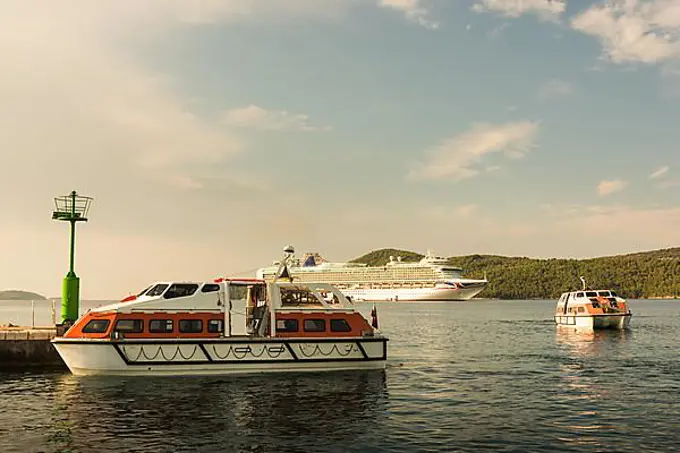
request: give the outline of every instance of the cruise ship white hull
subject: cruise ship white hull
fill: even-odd
[[[342,292],[353,300],[360,301],[462,301],[466,301],[472,299],[484,289],[486,285],[481,285],[476,287],[459,289],[457,288],[441,288],[437,287],[423,288],[404,288],[382,289],[341,289]]]

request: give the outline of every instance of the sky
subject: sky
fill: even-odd
[[[94,198],[88,222],[78,225],[76,266],[84,299],[117,299],[159,280],[200,280],[232,275],[249,275],[281,256],[283,247],[291,243],[299,252],[316,251],[330,261],[346,261],[374,249],[391,247],[448,256],[478,253],[540,257],[590,257],[680,246],[680,0],[595,2],[566,0],[105,0],[0,0],[0,289],[25,289],[56,297],[68,266],[68,224],[51,220],[53,198],[74,191]]]

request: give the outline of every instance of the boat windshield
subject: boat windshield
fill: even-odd
[[[154,297],[159,296],[167,289],[169,285],[167,284],[157,284],[149,290],[146,294],[146,296]]]
[[[145,289],[136,294],[137,297],[140,297],[146,293],[151,287],[152,286],[147,286]]]
[[[319,305],[321,304],[313,292],[306,288],[298,287],[293,288],[281,288],[281,299],[282,305]]]
[[[610,292],[608,291],[598,291],[598,296],[604,297],[608,297],[610,296]]]

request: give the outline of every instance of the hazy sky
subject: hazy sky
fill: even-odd
[[[245,272],[270,263],[287,243],[340,262],[374,248],[393,247],[449,255],[484,253],[546,257],[585,257],[680,245],[680,0],[605,2],[526,0],[64,0],[58,1],[0,0],[0,289],[28,289],[56,297],[68,264],[68,225],[51,221],[52,198],[74,189],[95,198],[89,223],[80,225],[76,265],[85,298],[120,298],[156,279],[204,279]]]

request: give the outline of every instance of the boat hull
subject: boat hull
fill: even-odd
[[[334,371],[360,369],[379,369],[385,367],[387,356],[387,339],[382,337],[367,338],[309,339],[266,339],[260,340],[242,339],[186,340],[75,340],[59,338],[53,340],[53,344],[72,373],[76,375],[215,375],[315,371]]]
[[[632,315],[631,313],[618,313],[614,314],[590,315],[555,315],[554,319],[557,326],[569,326],[577,328],[597,330],[595,329],[625,329],[629,326]]]
[[[341,289],[341,292],[353,300],[360,301],[466,301],[472,299],[484,289],[486,285],[481,285],[475,287],[459,289],[446,287],[412,288],[372,289]]]

